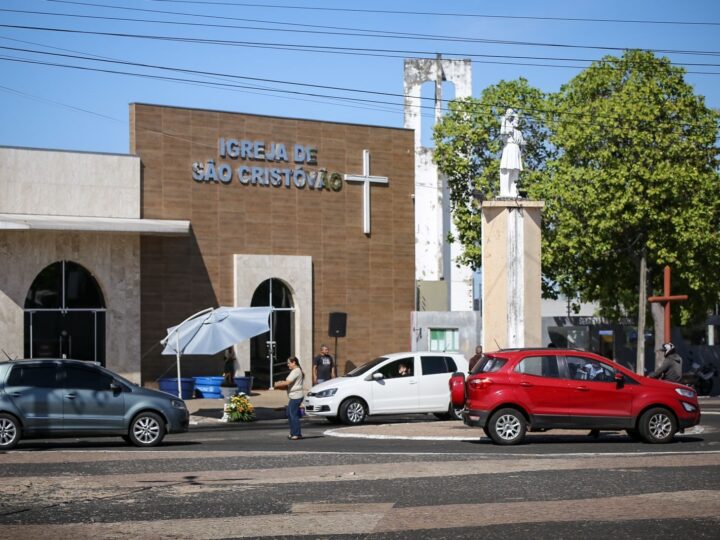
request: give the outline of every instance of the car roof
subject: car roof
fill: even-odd
[[[381,357],[394,358],[400,356],[416,355],[420,354],[424,355],[443,356],[447,356],[464,357],[463,353],[453,352],[427,351],[408,351],[406,352],[398,352],[380,355]]]
[[[549,354],[568,353],[574,353],[578,352],[590,354],[597,354],[585,349],[577,348],[542,347],[527,347],[523,348],[511,348],[501,349],[484,353],[486,355],[494,356],[495,355],[501,355],[507,353],[523,353],[527,352],[534,353],[545,353]]]
[[[7,362],[9,364],[36,363],[60,363],[76,365],[85,365],[102,366],[99,362],[79,360],[74,359],[52,358],[24,358],[12,360]]]

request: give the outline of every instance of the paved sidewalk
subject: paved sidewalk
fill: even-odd
[[[326,434],[330,436],[360,438],[387,439],[456,440],[477,440],[485,436],[481,429],[466,426],[460,421],[439,421],[431,415],[421,414],[416,416],[417,421],[397,423],[376,423],[353,426],[333,425],[320,418],[307,418],[302,421],[317,423],[327,426]],[[284,420],[287,401],[287,392],[280,390],[253,390],[248,397],[255,408],[256,421]],[[190,427],[233,426],[242,427],[245,423],[222,423],[224,399],[192,399],[185,401],[191,414]],[[717,410],[720,406],[720,397],[700,397],[701,409],[710,408]],[[562,435],[577,437],[587,437],[586,431],[580,430],[553,430],[548,433],[553,436]],[[707,432],[711,429],[700,425],[685,431],[686,435]],[[625,433],[621,431],[603,431],[600,437],[625,437]],[[532,437],[543,437],[549,435],[544,433],[528,433]]]

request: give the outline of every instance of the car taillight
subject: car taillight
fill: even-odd
[[[470,380],[468,384],[472,389],[476,390],[483,389],[489,387],[493,383],[492,379],[486,378],[480,378],[478,379],[474,379]]]
[[[452,405],[457,408],[463,406],[465,403],[466,398],[465,383],[465,376],[461,373],[455,373],[449,380],[449,386]]]

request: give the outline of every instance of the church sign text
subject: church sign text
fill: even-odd
[[[220,160],[195,161],[192,165],[192,179],[199,183],[216,183],[229,184],[236,180],[243,185],[267,186],[319,190],[341,191],[343,183],[343,175],[336,172],[329,172],[323,168],[317,168],[317,149],[311,145],[278,143],[244,139],[220,138],[218,142],[218,153]],[[237,165],[237,160],[243,160],[243,164]]]

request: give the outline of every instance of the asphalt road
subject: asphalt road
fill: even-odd
[[[716,538],[720,519],[720,404],[704,404],[701,429],[677,437],[671,444],[655,446],[632,442],[621,433],[602,433],[598,440],[584,434],[534,434],[529,443],[514,447],[498,447],[479,437],[475,440],[403,440],[332,437],[326,432],[337,427],[318,420],[304,420],[302,441],[288,441],[286,422],[278,418],[242,425],[202,424],[188,433],[168,437],[164,446],[150,451],[128,447],[119,439],[24,441],[17,450],[0,455],[0,530],[5,538],[36,538],[49,534],[56,538],[220,538],[284,536],[302,538],[597,538]],[[418,422],[428,417],[396,417],[370,421],[378,424]]]

